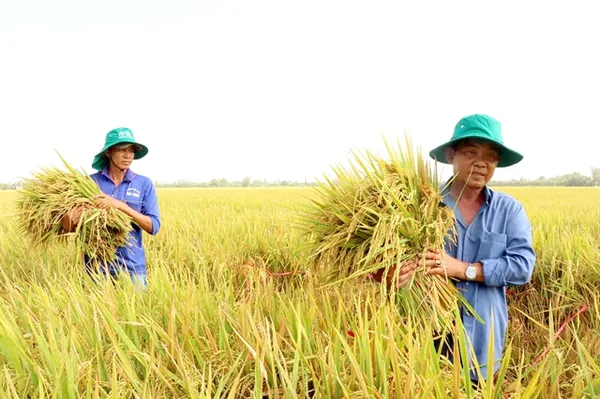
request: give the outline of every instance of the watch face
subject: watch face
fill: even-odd
[[[472,279],[474,279],[476,276],[476,270],[474,268],[470,267],[468,269],[467,267],[466,274],[467,278]]]

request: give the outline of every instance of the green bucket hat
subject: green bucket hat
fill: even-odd
[[[129,128],[121,127],[112,130],[106,134],[105,143],[101,151],[95,155],[92,165],[93,168],[99,171],[103,170],[108,163],[108,159],[105,153],[106,150],[116,145],[129,143],[137,146],[134,157],[134,159],[142,159],[148,152],[148,148],[144,145],[136,142],[133,133]]]
[[[431,150],[429,154],[431,158],[443,163],[448,164],[445,153],[445,148],[453,145],[462,140],[473,138],[485,140],[493,143],[500,148],[500,160],[497,167],[505,167],[513,165],[519,162],[523,159],[523,155],[507,147],[503,142],[500,122],[490,116],[481,114],[474,114],[462,118],[456,125],[451,140]]]

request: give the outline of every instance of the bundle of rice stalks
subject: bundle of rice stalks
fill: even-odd
[[[20,232],[30,237],[35,245],[44,245],[70,238],[74,239],[77,248],[81,255],[86,254],[94,264],[116,261],[116,249],[127,245],[127,236],[132,230],[132,218],[113,208],[100,209],[96,205],[95,195],[103,194],[96,183],[87,175],[74,169],[61,157],[66,169],[49,168],[33,174],[32,178],[24,180],[23,188],[18,191],[17,210]],[[73,232],[63,230],[63,219],[66,214],[68,218],[80,213],[79,222]]]
[[[453,210],[444,205],[436,169],[431,170],[420,153],[416,152],[408,138],[406,138],[406,149],[402,149],[399,142],[395,150],[384,140],[390,160],[384,160],[367,151],[363,157],[353,151],[356,163],[345,169],[339,166],[334,168],[335,179],[327,178],[316,187],[316,198],[312,200],[312,205],[301,218],[300,225],[307,235],[314,268],[332,282],[337,283],[376,273],[384,269],[382,282],[387,280],[388,273],[393,273],[391,286],[394,287],[400,273],[406,262],[430,249],[442,251],[446,237],[453,239],[455,231]],[[446,330],[451,327],[452,314],[458,305],[463,305],[474,314],[473,309],[446,277],[428,275],[424,262],[420,262],[408,287],[395,291],[387,292],[386,284],[381,284],[383,291],[397,299],[397,303],[403,313],[418,320],[431,320],[439,331]]]

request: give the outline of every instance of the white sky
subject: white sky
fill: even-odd
[[[496,178],[549,176],[576,171],[589,175],[591,165],[598,166],[600,95],[599,26],[594,2],[468,1],[326,1],[242,0],[238,1],[0,0],[0,181],[11,181],[49,164],[58,164],[55,148],[72,163],[91,172],[92,156],[102,148],[105,134],[114,127],[127,126],[151,149],[147,157],[134,163],[133,170],[156,180],[190,179],[204,182],[214,177],[295,180],[318,178],[334,163],[347,160],[351,148],[381,149],[381,133],[391,138],[402,137],[406,128],[425,152],[450,138],[458,118],[471,113],[488,113],[501,120],[506,143],[525,154],[525,161],[511,168],[497,170]]]

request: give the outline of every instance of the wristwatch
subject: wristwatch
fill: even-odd
[[[476,279],[477,273],[475,268],[473,264],[472,263],[468,263],[465,272],[466,277],[467,281],[472,281]]]

